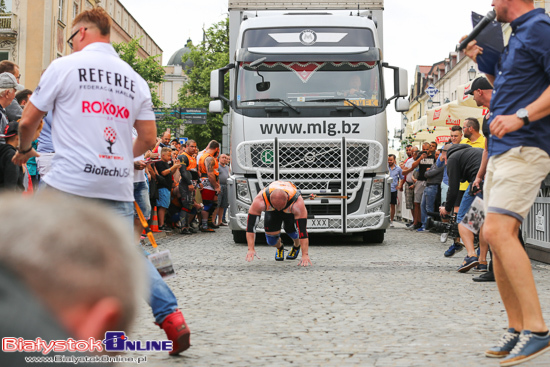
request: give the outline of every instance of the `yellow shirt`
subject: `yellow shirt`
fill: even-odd
[[[469,138],[465,138],[459,143],[462,144],[467,144],[475,148],[480,148],[484,149],[485,147],[485,138],[483,135],[479,135],[481,136],[474,142],[472,142]],[[464,191],[468,188],[469,182],[465,182],[460,184],[460,191]]]

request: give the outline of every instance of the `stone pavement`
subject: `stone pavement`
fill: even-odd
[[[177,358],[161,353],[147,353],[148,366],[390,366],[499,366],[498,360],[483,357],[483,351],[497,342],[507,325],[505,315],[495,283],[475,283],[471,279],[476,273],[461,274],[456,271],[465,252],[460,253],[449,259],[442,255],[450,243],[441,244],[438,236],[428,233],[413,233],[398,223],[396,228],[388,230],[383,245],[363,245],[359,237],[315,236],[311,239],[310,256],[314,267],[300,268],[296,261],[274,262],[274,249],[264,244],[257,245],[257,252],[261,259],[248,264],[245,260],[247,245],[235,244],[227,226],[214,233],[200,233],[190,236],[174,235],[159,239],[160,249],[170,249],[178,276],[167,281],[175,293],[191,330],[192,347]],[[128,333],[131,340],[164,339],[164,332],[155,325],[149,307],[143,302],[133,331]],[[533,262],[533,268],[546,320],[550,323],[550,265]],[[523,366],[550,366],[550,352],[529,363]],[[143,355],[128,352],[127,356]]]

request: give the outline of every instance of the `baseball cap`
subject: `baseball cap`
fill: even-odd
[[[446,143],[445,143],[442,149],[442,151],[446,152],[447,151],[453,146],[453,144],[449,142],[448,142]]]
[[[7,124],[3,132],[3,134],[0,134],[0,137],[3,138],[8,138],[14,136],[18,134],[18,129],[19,123],[14,121]]]
[[[18,91],[25,89],[23,85],[18,84],[18,83],[14,75],[10,73],[6,72],[0,74],[0,89],[6,89],[13,88],[17,90]]]
[[[473,95],[474,91],[479,89],[482,90],[486,90],[493,89],[493,87],[488,80],[484,77],[479,77],[472,82],[470,90],[469,90],[463,93],[466,95]]]

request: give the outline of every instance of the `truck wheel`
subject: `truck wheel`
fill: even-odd
[[[363,233],[363,242],[366,243],[380,243],[384,242],[385,230],[376,230],[374,231],[368,231]]]
[[[232,233],[234,242],[237,243],[241,244],[243,243],[247,243],[246,234],[246,232],[244,231],[239,231],[233,230]]]

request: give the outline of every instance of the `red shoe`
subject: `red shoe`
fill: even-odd
[[[167,336],[167,338],[173,342],[173,350],[168,355],[176,355],[186,350],[190,347],[190,331],[180,310],[176,310],[176,311],[168,315],[164,320],[160,326],[165,332]]]

